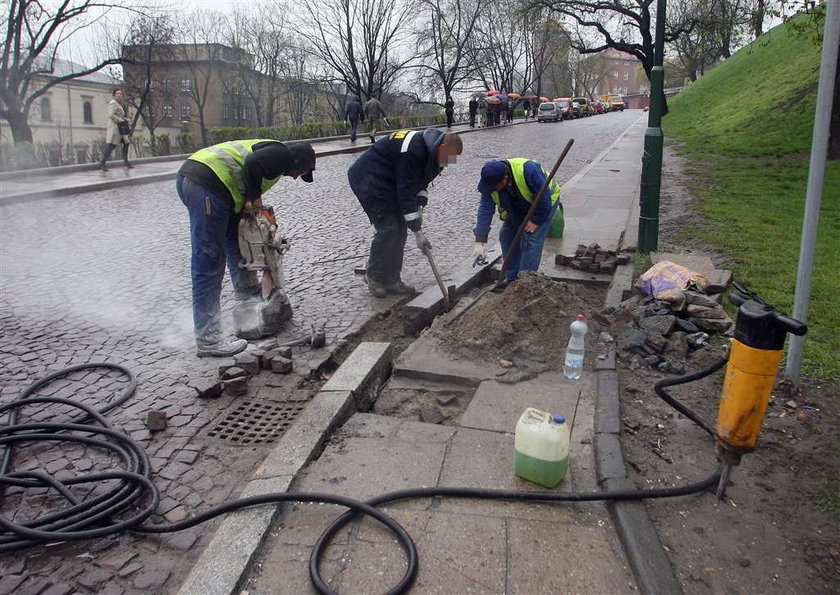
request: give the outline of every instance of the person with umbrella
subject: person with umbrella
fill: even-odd
[[[473,128],[475,127],[476,116],[478,111],[478,107],[479,103],[477,98],[474,94],[470,100],[468,104],[470,123],[470,127]]]

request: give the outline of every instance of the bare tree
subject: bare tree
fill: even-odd
[[[417,46],[423,57],[420,79],[421,85],[433,97],[437,95],[436,91],[442,91],[441,101],[430,101],[443,107],[445,99],[450,97],[454,89],[472,76],[475,61],[471,59],[471,48],[469,41],[475,31],[478,18],[481,12],[481,3],[477,0],[420,0],[420,29],[416,34]]]
[[[574,79],[574,96],[583,95],[589,97],[594,97],[597,86],[607,77],[607,55],[604,53],[596,54],[581,54],[573,55],[573,59],[570,60],[570,65]]]
[[[32,132],[28,123],[29,113],[34,102],[57,84],[95,72],[108,65],[120,63],[118,56],[110,56],[100,59],[92,68],[81,67],[56,75],[57,52],[75,34],[81,30],[92,26],[105,18],[109,11],[120,6],[113,3],[65,0],[48,3],[37,0],[5,0],[0,6],[0,12],[6,19],[6,32],[0,59],[0,116],[8,121],[15,143],[32,142]]]
[[[325,0],[321,2],[303,3],[300,7],[303,13],[302,20],[295,28],[300,38],[309,40],[311,53],[329,67],[331,76],[345,85],[347,92],[364,97],[378,97],[391,86],[402,70],[415,60],[414,53],[406,50],[410,31],[408,24],[413,15],[412,0]]]
[[[521,67],[527,53],[522,9],[515,0],[500,0],[496,3],[486,5],[486,9],[480,15],[472,41],[474,45],[475,69],[477,77],[485,87],[508,91],[521,90],[524,84]]]
[[[171,116],[166,110],[165,106],[171,103],[172,92],[171,81],[154,77],[155,64],[170,62],[174,57],[173,44],[175,37],[175,29],[168,15],[138,15],[131,23],[123,43],[121,52],[123,64],[123,71],[126,94],[129,102],[135,110],[132,127],[136,126],[137,120],[141,117],[150,134],[149,142],[153,156],[158,153],[155,129]]]
[[[181,90],[189,94],[196,106],[202,142],[205,147],[210,144],[206,122],[206,114],[205,109],[210,95],[219,91],[213,86],[222,82],[221,63],[239,61],[243,50],[229,48],[223,44],[229,37],[227,17],[219,13],[203,10],[195,10],[184,18],[180,35],[182,42],[174,48],[178,60],[183,63],[190,76],[188,88]]]
[[[560,24],[548,16],[544,8],[529,9],[523,16],[523,24],[525,51],[523,71],[523,93],[533,90],[537,95],[542,95],[550,87],[552,96],[566,89],[571,89],[572,79],[569,67],[569,46]]]

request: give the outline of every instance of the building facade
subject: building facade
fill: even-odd
[[[108,104],[112,97],[112,90],[121,85],[119,81],[103,73],[93,73],[54,85],[47,90],[45,94],[36,100],[31,109],[28,122],[32,131],[36,165],[51,166],[87,163],[99,158],[105,138],[108,115]],[[58,77],[83,70],[83,66],[64,60],[56,59],[53,70],[53,76]],[[0,139],[4,152],[12,150],[12,134],[7,122],[0,118]],[[50,77],[43,77],[42,82],[47,82]]]
[[[631,54],[613,49],[606,50],[605,75],[596,87],[595,96],[611,94],[627,95],[647,91],[649,87],[641,61]]]

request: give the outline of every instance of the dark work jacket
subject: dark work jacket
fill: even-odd
[[[364,119],[364,117],[361,103],[353,99],[352,99],[347,102],[345,111],[345,115],[347,119],[351,120]]]
[[[417,212],[419,207],[427,204],[426,191],[429,183],[443,171],[437,160],[437,151],[445,133],[434,128],[422,131],[398,130],[376,141],[349,169],[348,176],[351,187],[366,212],[371,215],[400,214],[404,216]],[[419,228],[419,220],[409,223],[409,229]]]

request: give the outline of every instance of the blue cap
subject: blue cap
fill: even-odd
[[[562,424],[565,423],[565,417],[561,414],[555,414],[553,419],[554,423],[558,424]]]
[[[477,189],[478,191],[486,194],[492,192],[508,173],[507,167],[500,161],[489,161],[482,167],[480,180]]]

